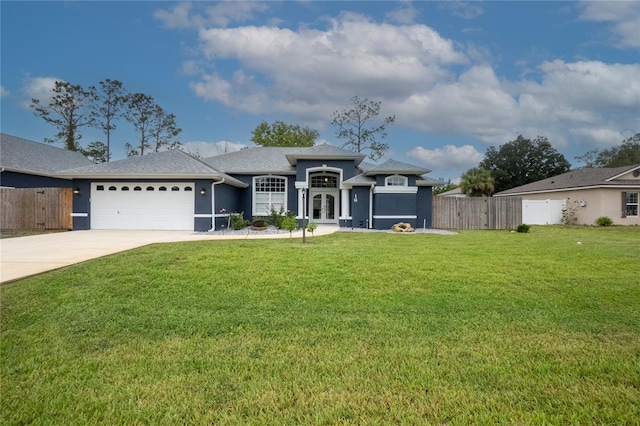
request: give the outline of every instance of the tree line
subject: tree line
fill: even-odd
[[[52,143],[63,142],[65,149],[80,152],[97,163],[108,162],[111,157],[111,136],[116,127],[116,122],[123,118],[133,127],[138,139],[136,143],[125,142],[124,146],[128,156],[138,156],[150,151],[157,152],[163,149],[172,149],[181,146],[178,136],[181,130],[177,125],[175,115],[166,111],[156,103],[152,96],[142,93],[129,93],[120,81],[106,78],[97,85],[88,88],[62,81],[55,81],[50,97],[46,102],[33,98],[30,106],[36,115],[55,127],[58,131],[53,138],[45,138],[45,142]],[[92,127],[100,130],[104,133],[106,142],[94,141],[82,146],[80,142],[82,137],[81,130],[85,127]]]

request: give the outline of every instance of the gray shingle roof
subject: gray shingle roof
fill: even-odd
[[[443,180],[432,178],[426,175],[423,175],[419,177],[419,178],[416,182],[417,187],[418,186],[436,186],[441,185],[445,182],[441,181]]]
[[[376,182],[374,178],[368,177],[363,174],[358,174],[349,179],[348,179],[343,182],[347,187],[354,186],[369,186],[373,184]]]
[[[215,168],[223,171],[227,173],[238,174],[268,173],[287,174],[295,174],[295,167],[290,164],[286,156],[291,153],[300,150],[300,148],[262,147],[255,147],[203,159],[205,163]]]
[[[296,151],[287,155],[287,158],[292,165],[295,165],[298,159],[324,159],[355,160],[356,167],[365,157],[365,155],[351,151],[325,143],[306,148],[300,148]]]
[[[1,133],[0,136],[0,167],[4,170],[44,176],[50,176],[62,170],[93,164],[90,160],[78,152],[70,151],[56,147]]]
[[[391,159],[390,159],[381,164],[377,165],[369,169],[364,173],[369,176],[380,174],[405,174],[422,175],[431,172],[431,170],[414,165],[406,163]]]
[[[621,179],[608,180],[612,178],[631,171],[635,169],[640,169],[640,165],[611,168],[586,168],[574,170],[566,173],[496,193],[494,196],[502,196],[529,193],[545,192],[558,190],[589,187],[610,186],[623,186],[640,187],[640,180],[619,180]]]
[[[201,178],[224,178],[227,183],[237,186],[246,187],[244,183],[179,150],[170,150],[142,156],[132,157],[127,159],[66,170],[59,173],[60,176],[72,178],[171,178],[175,179],[182,178],[188,179]]]

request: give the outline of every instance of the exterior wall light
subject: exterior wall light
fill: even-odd
[[[80,193],[81,192],[79,187],[77,187],[73,189],[73,194],[75,195],[79,195]]]
[[[200,195],[204,196],[206,194],[206,190],[203,186],[200,191]]]
[[[357,194],[354,194],[354,198],[353,199],[354,203],[357,203],[358,202],[358,198]]]

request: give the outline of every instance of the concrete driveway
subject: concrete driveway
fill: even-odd
[[[190,231],[147,231],[87,230],[45,234],[24,237],[0,239],[0,283],[4,283],[100,257],[155,243],[208,240],[240,239],[289,238],[289,233],[262,235],[236,235],[197,234]],[[328,234],[338,230],[338,226],[321,226],[314,232],[315,236]],[[302,237],[302,231],[293,232],[294,237]]]

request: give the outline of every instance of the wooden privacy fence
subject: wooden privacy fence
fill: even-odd
[[[41,230],[72,229],[73,225],[72,216],[73,196],[71,188],[0,188],[0,229],[5,230]]]
[[[433,197],[433,217],[432,228],[443,229],[514,229],[522,223],[522,197],[500,197],[496,198],[490,197]]]

